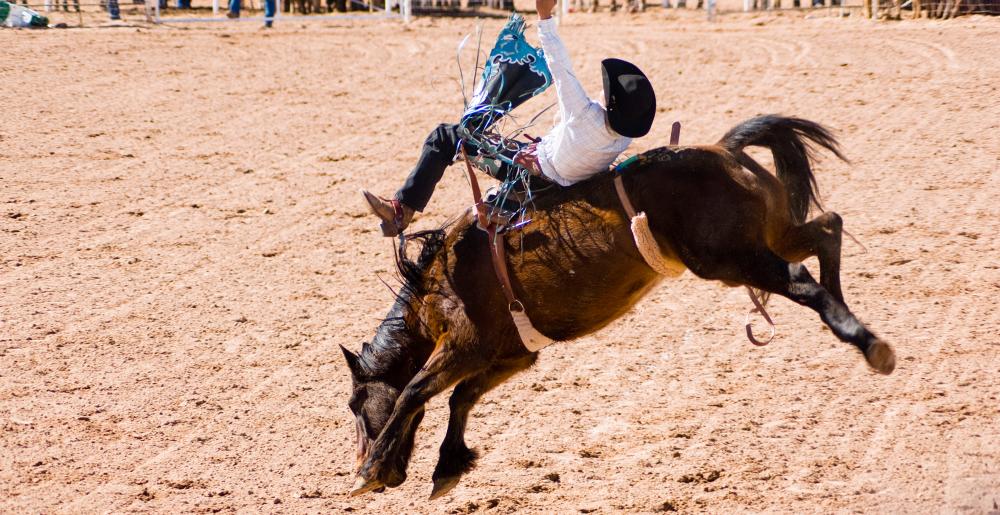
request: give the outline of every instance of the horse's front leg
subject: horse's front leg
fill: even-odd
[[[460,351],[457,347],[447,344],[438,345],[438,349],[404,389],[397,400],[392,413],[369,453],[359,472],[359,476],[350,495],[359,495],[385,486],[395,487],[405,482],[406,474],[406,456],[412,448],[415,429],[414,420],[422,411],[424,404],[431,398],[467,376],[483,369],[479,360]]]
[[[457,485],[462,475],[472,469],[477,457],[476,453],[468,448],[464,439],[464,435],[469,414],[476,402],[488,391],[505,381],[518,372],[531,366],[537,358],[537,353],[530,353],[496,363],[486,370],[461,381],[456,387],[449,401],[450,417],[446,435],[440,449],[440,457],[433,474],[434,484],[430,499],[435,499],[445,494]]]

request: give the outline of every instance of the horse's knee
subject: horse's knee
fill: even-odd
[[[829,230],[838,234],[842,231],[843,225],[843,219],[838,213],[834,212],[827,212],[823,214],[824,218],[825,216],[824,225]]]
[[[426,395],[417,388],[411,386],[407,386],[400,395],[396,402],[395,411],[406,416],[416,411],[424,405],[428,399]]]

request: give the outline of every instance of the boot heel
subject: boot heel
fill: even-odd
[[[395,237],[399,235],[399,231],[395,224],[391,222],[381,221],[379,226],[384,237]]]

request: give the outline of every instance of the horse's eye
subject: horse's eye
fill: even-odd
[[[367,397],[367,392],[363,389],[354,392],[348,404],[349,408],[355,413],[358,413]]]

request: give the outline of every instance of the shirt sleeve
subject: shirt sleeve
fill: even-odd
[[[556,31],[555,18],[549,18],[538,22],[539,39],[550,71],[555,85],[562,119],[566,120],[569,115],[576,113],[588,107],[590,103],[590,99],[574,74],[568,52]]]

